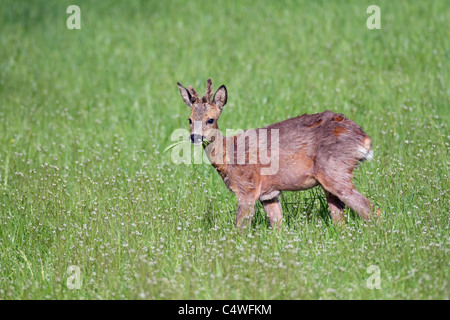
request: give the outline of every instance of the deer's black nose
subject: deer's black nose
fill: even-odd
[[[197,144],[201,143],[203,140],[203,139],[202,135],[195,134],[191,134],[190,138],[192,143]]]

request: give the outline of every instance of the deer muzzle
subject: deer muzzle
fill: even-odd
[[[204,138],[202,135],[196,134],[191,134],[190,138],[192,143],[195,145],[199,145],[203,143],[202,142]]]

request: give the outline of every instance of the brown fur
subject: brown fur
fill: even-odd
[[[310,128],[320,125],[322,122],[321,118],[320,120],[317,121],[317,122],[313,124],[308,126],[308,128]]]
[[[336,137],[337,137],[343,133],[347,133],[347,129],[343,127],[339,126],[338,126],[334,128],[333,133]]]
[[[306,114],[261,128],[248,130],[236,136],[225,137],[218,133],[213,138],[210,134],[212,129],[218,129],[217,121],[227,100],[226,86],[221,86],[215,94],[212,102],[197,101],[191,105],[191,119],[206,123],[207,119],[215,119],[214,124],[209,126],[205,124],[202,133],[205,139],[213,142],[206,149],[207,155],[229,189],[233,191],[238,199],[237,227],[247,226],[252,220],[255,201],[260,200],[273,226],[280,226],[282,219],[282,212],[278,197],[281,191],[289,191],[304,190],[319,185],[324,189],[333,221],[339,225],[343,220],[344,203],[366,220],[371,216],[372,208],[371,202],[357,191],[352,182],[354,167],[371,152],[372,144],[371,140],[358,125],[341,114],[326,111],[315,114]],[[253,134],[259,135],[262,129],[267,130],[267,143],[269,157],[274,150],[270,150],[272,129],[277,129],[279,134],[279,148],[275,151],[279,161],[278,171],[272,175],[261,175],[261,169],[269,166],[261,163],[258,144],[249,140],[245,145],[245,163],[238,163],[237,145]],[[187,90],[179,84],[180,92],[186,103]],[[212,84],[208,79],[206,97],[211,96]],[[196,93],[192,88],[190,95]],[[250,162],[253,158],[255,163]]]

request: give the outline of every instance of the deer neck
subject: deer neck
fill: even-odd
[[[204,148],[209,160],[214,168],[218,171],[221,176],[223,177],[227,175],[229,161],[227,161],[226,138],[221,134],[219,130],[217,130],[217,133],[212,142],[204,147]]]

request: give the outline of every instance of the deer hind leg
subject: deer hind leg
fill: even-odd
[[[345,205],[340,199],[325,189],[323,189],[327,200],[330,211],[331,217],[333,221],[334,225],[338,226],[342,225],[343,222],[344,224],[345,218],[343,212]]]
[[[317,177],[323,188],[341,201],[365,220],[369,219],[373,210],[373,206],[369,200],[364,196],[356,190],[351,180],[346,180],[340,181],[334,180],[329,177]]]
[[[279,228],[282,224],[283,220],[281,204],[280,205],[279,197],[275,197],[269,200],[261,201],[261,202],[266,213],[269,219],[272,228]]]
[[[339,198],[349,207],[358,214],[365,220],[369,220],[370,217],[373,210],[373,206],[369,200],[355,189],[346,190],[339,195]]]

